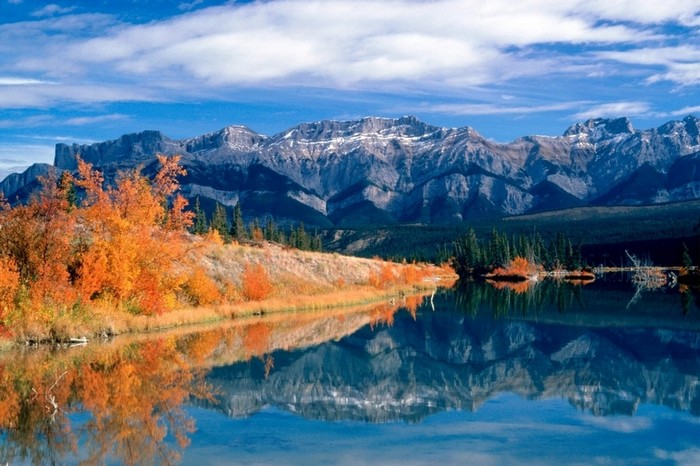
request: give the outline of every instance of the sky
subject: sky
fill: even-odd
[[[576,122],[599,117],[629,117],[637,129],[648,129],[690,114],[700,115],[700,0],[319,0],[214,1],[110,0],[50,3],[31,0],[0,0],[0,177],[35,162],[52,162],[56,143],[93,143],[144,130],[159,130],[173,139],[194,137],[232,125],[243,125],[270,136],[303,122],[373,116],[394,118],[412,114],[427,123],[448,127],[471,126],[486,138],[505,143],[525,134],[559,135]]]

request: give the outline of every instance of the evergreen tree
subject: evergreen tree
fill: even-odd
[[[466,234],[454,241],[452,253],[452,265],[460,277],[483,273],[496,267],[509,266],[515,257],[522,257],[532,264],[538,264],[549,270],[564,268],[571,270],[580,269],[584,263],[581,253],[581,243],[574,247],[571,241],[561,233],[547,243],[538,232],[529,236],[525,235],[507,237],[507,235],[499,233],[494,227],[492,231],[488,242],[481,241],[471,227]]]
[[[509,265],[512,259],[511,248],[507,235],[504,232],[501,237],[501,248],[502,254],[500,258],[500,263],[503,265]]]
[[[229,222],[227,210],[221,203],[217,203],[215,209],[211,222],[210,227],[214,230],[218,232],[221,237],[225,242],[229,242],[231,238],[229,234]]]
[[[272,217],[268,217],[266,224],[264,228],[264,237],[266,241],[273,242],[278,242],[278,229]]]
[[[552,255],[554,262],[553,264],[554,268],[563,268],[565,265],[567,254],[566,239],[562,232],[558,232],[553,246],[554,250]]]
[[[313,251],[320,252],[323,250],[322,239],[321,235],[319,233],[317,229],[314,233],[314,235],[311,239],[311,250]]]
[[[305,230],[303,222],[300,222],[296,230],[295,238],[296,244],[292,245],[299,249],[306,250],[310,250],[311,248],[310,238],[309,237]]]
[[[65,192],[66,199],[68,203],[68,210],[70,211],[77,206],[78,197],[77,192],[73,178],[69,171],[64,171],[61,175],[59,182],[59,188]]]
[[[242,209],[239,201],[234,208],[233,214],[233,218],[231,230],[231,234],[236,240],[241,241],[247,239],[248,235],[243,218]]]
[[[199,235],[206,233],[208,229],[206,214],[201,208],[200,204],[199,195],[195,199],[194,211],[195,217],[192,232]]]

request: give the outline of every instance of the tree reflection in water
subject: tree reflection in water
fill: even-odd
[[[62,464],[68,459],[88,465],[112,462],[122,464],[169,464],[177,462],[195,427],[185,408],[187,401],[201,400],[205,403],[213,403],[215,392],[203,376],[213,366],[260,359],[267,376],[274,368],[273,351],[283,348],[303,348],[348,335],[367,325],[391,325],[399,303],[353,309],[280,315],[238,321],[212,330],[155,337],[143,336],[129,342],[126,336],[105,344],[91,343],[81,348],[29,348],[0,355],[0,463]],[[423,297],[406,299],[414,313]]]
[[[206,399],[210,395],[200,370],[196,369],[197,358],[188,354],[185,347],[172,338],[161,338],[117,348],[101,347],[94,350],[70,351],[41,349],[29,350],[23,354],[5,358],[0,365],[0,426],[3,432],[0,444],[0,458],[3,463],[29,462],[33,464],[61,464],[67,456],[83,458],[83,464],[104,464],[108,458],[124,464],[169,463],[178,460],[178,449],[186,446],[194,425],[183,410],[183,403],[193,396]],[[75,413],[88,412],[91,416],[83,423],[72,421]],[[170,435],[176,444],[164,441]]]
[[[423,307],[425,296],[400,298],[367,308],[263,316],[237,320],[192,334],[184,330],[161,336],[121,337],[106,345],[91,343],[84,348],[60,349],[38,348],[0,355],[0,463],[56,464],[65,462],[139,464],[176,462],[191,439],[194,423],[185,406],[191,403],[238,417],[251,415],[266,406],[277,406],[310,418],[363,420],[374,423],[395,420],[419,422],[427,415],[447,409],[475,409],[502,392],[516,393],[527,399],[564,398],[577,407],[595,414],[633,414],[640,403],[653,403],[700,414],[700,314],[691,294],[651,292],[630,309],[625,308],[632,289],[602,282],[583,287],[552,281],[528,286],[528,291],[496,288],[484,283],[467,283],[457,292],[438,293]]]

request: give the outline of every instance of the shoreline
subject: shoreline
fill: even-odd
[[[95,340],[104,340],[127,335],[144,335],[178,329],[221,324],[263,315],[279,315],[319,311],[338,311],[344,309],[376,304],[386,301],[393,304],[399,303],[401,299],[414,296],[426,296],[440,288],[452,287],[458,277],[435,273],[425,278],[421,283],[409,285],[393,285],[384,289],[368,286],[353,286],[346,289],[312,295],[301,295],[291,298],[274,297],[260,301],[249,301],[241,303],[194,307],[183,307],[157,316],[115,315],[104,310],[96,309],[91,321],[93,325],[89,331],[63,335],[59,338],[0,337],[0,352],[10,351],[19,347],[79,344],[83,345]]]

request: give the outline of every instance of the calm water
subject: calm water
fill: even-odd
[[[635,296],[635,290],[623,280],[576,286],[544,282],[528,290],[497,289],[487,284],[469,284],[464,290],[349,312],[298,315],[293,322],[275,317],[256,319],[202,333],[176,335],[50,352],[43,350],[26,351],[5,361],[0,376],[6,385],[0,396],[0,418],[5,414],[0,449],[0,463],[86,463],[277,464],[700,464],[700,310],[697,296],[674,289],[645,291]],[[33,368],[23,379],[16,375],[20,367]],[[9,384],[18,387],[14,406]],[[7,415],[17,405],[19,416]]]

